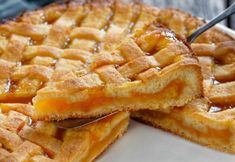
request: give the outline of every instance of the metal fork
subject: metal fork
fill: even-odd
[[[212,27],[218,23],[225,19],[229,16],[235,13],[235,3],[234,3],[231,5],[226,9],[214,18],[204,25],[203,26],[199,28],[195,31],[187,38],[187,42],[191,43],[200,35],[204,32]]]
[[[94,123],[99,121],[110,116],[114,115],[118,113],[118,111],[117,111],[101,116],[92,118],[76,119],[77,118],[73,119],[67,119],[55,122],[55,124],[56,124],[58,128],[65,129],[74,128],[78,128]]]
[[[234,13],[235,13],[235,4],[234,2],[231,6],[226,9],[221,13],[206,24],[201,27],[198,29],[187,38],[187,40],[190,44],[191,43],[201,34],[207,30],[212,27],[216,24],[223,20]],[[77,128],[88,125],[89,124],[93,124],[91,123],[97,122],[109,116],[111,116],[119,112],[116,111],[109,114],[98,117],[85,119],[68,119],[56,122],[55,122],[59,128],[67,129],[70,128]]]

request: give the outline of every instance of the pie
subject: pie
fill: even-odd
[[[201,37],[205,39],[199,38],[195,44],[194,42],[191,46],[201,65],[204,79],[203,83],[204,87],[204,97],[196,99],[185,106],[172,109],[169,111],[156,111],[142,110],[138,112],[133,112],[132,116],[137,119],[143,121],[156,127],[159,127],[201,144],[223,151],[231,153],[235,153],[235,143],[234,139],[235,135],[235,80],[235,40],[227,35],[213,28],[214,34],[210,33]],[[192,23],[195,23],[189,15],[177,10],[166,10],[164,16],[171,13],[176,16],[173,21],[177,21],[181,25],[180,21],[186,22],[190,18]],[[182,33],[182,30],[175,28],[175,32]],[[165,25],[173,23],[165,20]],[[190,26],[190,22],[188,24],[181,28],[186,28]],[[189,31],[185,31],[184,35],[188,34]],[[178,12],[178,19],[177,15]]]
[[[0,161],[59,161],[63,162],[76,161],[92,161],[110,144],[126,130],[128,124],[129,114],[126,110],[131,111],[134,117],[171,131],[206,145],[230,152],[235,152],[233,137],[234,128],[233,111],[232,107],[234,103],[234,43],[231,37],[215,29],[209,30],[196,40],[191,49],[184,39],[204,22],[180,11],[173,9],[161,9],[137,3],[124,3],[112,0],[99,0],[94,2],[70,2],[66,4],[53,4],[39,10],[27,12],[15,20],[10,20],[0,25],[0,129]],[[85,118],[104,115],[116,111],[121,111],[96,123],[77,129],[60,130],[52,120],[61,120],[69,118]],[[215,109],[220,112],[210,112]],[[201,72],[201,65],[203,70],[203,76]],[[198,58],[193,56],[194,52]],[[204,90],[204,97],[201,95]]]
[[[0,162],[23,162],[27,161],[34,162],[85,162],[92,161],[108,147],[112,143],[125,132],[129,122],[129,112],[120,112],[95,123],[80,128],[64,129],[58,128],[56,124],[52,122],[40,121],[35,121],[31,116],[34,110],[32,106],[28,104],[2,104],[1,107],[2,112],[0,114]]]

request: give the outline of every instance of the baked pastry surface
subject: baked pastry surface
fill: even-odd
[[[56,124],[52,122],[39,121],[35,121],[29,116],[33,110],[32,106],[25,104],[2,104],[0,107],[2,112],[0,115],[0,162],[15,162],[13,161],[21,162],[25,161],[40,162],[86,162],[93,161],[99,155],[112,143],[126,131],[129,121],[129,112],[120,112],[112,116],[106,118],[100,121],[78,129],[64,129],[58,128]]]

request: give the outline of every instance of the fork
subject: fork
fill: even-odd
[[[187,42],[191,43],[200,35],[204,32],[212,27],[226,18],[231,15],[235,13],[235,4],[234,2],[231,6],[226,9],[225,10],[210,21],[201,27],[199,28],[187,38]],[[118,113],[118,111],[114,111],[116,112],[112,112],[112,113],[97,117],[84,119],[67,119],[56,122],[55,122],[58,128],[66,129],[73,128],[78,128],[94,123],[99,121],[105,118],[113,115]]]
[[[207,23],[202,26],[195,31],[187,38],[187,42],[191,43],[200,35],[204,32],[212,27],[218,23],[225,19],[229,16],[235,13],[235,2],[226,9],[222,12]]]
[[[118,113],[118,111],[115,111],[113,112],[102,116],[89,118],[79,119],[67,119],[55,122],[55,124],[56,124],[58,128],[65,129],[74,128],[78,128],[94,123],[99,121],[105,118],[109,117]]]

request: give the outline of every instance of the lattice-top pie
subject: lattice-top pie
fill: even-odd
[[[82,4],[77,2],[61,5],[53,5],[37,11],[26,13],[15,21],[9,21],[4,24],[0,25],[0,55],[1,61],[0,68],[1,74],[0,83],[0,102],[9,103],[27,103],[32,101],[35,108],[35,116],[39,119],[63,119],[71,117],[87,117],[105,114],[118,110],[159,109],[165,109],[171,106],[181,106],[201,94],[201,77],[200,68],[196,59],[191,56],[191,49],[181,38],[168,29],[154,22],[160,10],[140,4],[130,3],[124,4],[117,1],[97,1]]]
[[[134,3],[124,3],[112,0],[108,1],[99,0],[94,2],[59,4],[54,4],[42,9],[25,13],[14,21],[8,21],[0,26],[0,161],[59,161],[63,162],[72,161],[93,161],[113,140],[124,132],[128,124],[128,112],[122,112],[91,125],[80,129],[60,130],[53,122],[37,121],[37,119],[58,120],[68,118],[87,117],[101,115],[115,111],[149,109],[133,113],[134,117],[141,119],[159,127],[166,129],[190,139],[218,149],[235,153],[235,132],[234,115],[235,93],[234,88],[235,64],[234,40],[229,36],[216,29],[211,29],[198,38],[191,48],[183,40],[204,23],[194,17],[176,9],[162,9]],[[202,78],[198,60],[202,66],[203,72],[204,98],[200,96],[202,89]],[[199,59],[192,57],[192,49]],[[191,99],[195,99],[185,106]]]
[[[77,129],[71,129],[65,130],[57,127],[55,123],[42,121],[32,121],[30,115],[33,110],[32,106],[25,104],[1,104],[0,123],[0,161],[3,162],[75,162],[87,162],[92,161],[110,145],[118,137],[126,130],[129,119],[129,114],[126,112],[121,112],[115,115],[106,118],[96,123]]]
[[[217,34],[207,33],[207,39],[200,39],[197,43],[193,43],[191,46],[201,65],[204,79],[204,98],[200,98],[195,100],[183,107],[173,109],[170,111],[152,111],[144,110],[133,114],[133,117],[140,119],[153,125],[170,131],[184,137],[207,146],[231,153],[235,153],[235,108],[234,110],[235,102],[235,43],[234,39],[222,33],[218,34],[219,30],[213,29]],[[173,20],[165,20],[165,24],[171,24],[171,21],[186,22],[190,17],[182,12],[181,12],[180,17],[175,16]],[[175,13],[176,16],[179,11],[167,10],[166,13]],[[179,34],[181,30],[175,29]],[[187,31],[184,35],[188,35]],[[186,28],[187,24],[183,27]]]

